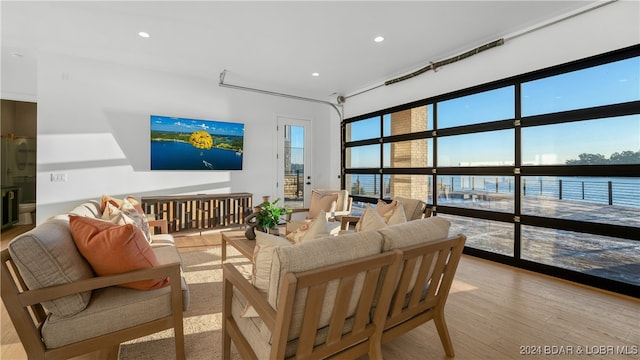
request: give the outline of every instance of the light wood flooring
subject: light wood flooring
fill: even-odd
[[[446,307],[446,316],[457,359],[521,359],[529,357],[539,359],[640,359],[640,300],[603,291],[464,255],[462,259]],[[428,323],[384,346],[383,353],[386,359],[442,359],[446,358],[433,324]],[[26,359],[25,353],[3,306],[1,316],[1,359]],[[197,250],[209,246],[219,246],[220,238],[219,233],[199,236],[179,237],[176,241],[182,252]],[[101,359],[99,354],[91,354],[80,359]],[[7,241],[3,233],[2,248],[6,247]]]

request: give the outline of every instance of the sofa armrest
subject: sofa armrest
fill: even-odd
[[[230,310],[230,303],[234,287],[240,291],[247,301],[256,311],[261,319],[269,329],[273,329],[275,324],[276,312],[268,302],[265,295],[259,291],[230,263],[225,263],[223,266],[223,279],[224,283],[223,292],[224,306]]]
[[[182,302],[181,275],[180,273],[181,265],[179,261],[150,268],[132,271],[119,274],[105,276],[101,276],[60,285],[25,291],[19,294],[18,297],[22,306],[30,306],[58,298],[77,293],[118,285],[135,281],[168,277],[172,293],[177,291],[177,297],[173,297],[174,301],[179,300],[182,309]]]

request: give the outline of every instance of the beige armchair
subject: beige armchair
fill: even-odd
[[[109,276],[101,276],[33,290],[25,289],[24,281],[7,249],[1,251],[2,266],[1,271],[2,300],[29,359],[65,359],[83,354],[101,350],[105,359],[117,359],[120,343],[170,328],[174,328],[176,359],[184,359],[183,312],[183,296],[181,286],[180,259],[157,267]],[[100,295],[94,295],[95,299],[82,311],[75,315],[64,318],[63,325],[53,325],[76,330],[54,334],[50,337],[42,335],[42,327],[50,317],[43,304],[64,297],[75,296],[87,291],[98,291]],[[139,280],[162,278],[169,277],[170,287],[148,291],[121,288],[116,285]],[[154,305],[154,298],[166,304],[166,309],[143,310],[148,308],[143,305]],[[140,312],[148,312],[146,316],[141,316]]]
[[[312,194],[311,203],[309,208],[293,209],[286,215],[286,232],[289,233],[294,231],[304,224],[305,222],[314,218],[320,210],[323,210],[337,219],[351,214],[352,200],[347,190],[321,190],[313,189]],[[336,226],[336,234],[340,227]]]
[[[120,343],[167,329],[173,329],[175,340],[175,359],[184,359],[183,312],[189,305],[189,289],[181,270],[181,257],[170,234],[153,234],[153,243],[142,252],[137,252],[147,241],[143,233],[129,224],[111,228],[111,223],[100,221],[100,203],[91,201],[83,204],[66,213],[52,217],[32,230],[13,239],[1,253],[1,298],[29,359],[65,359],[88,353],[99,351],[104,359],[117,359]],[[121,251],[123,272],[100,269],[100,274],[80,250],[77,240],[88,250],[80,232],[72,234],[72,223],[77,224],[109,224],[102,233],[94,226],[90,236],[96,235],[89,243],[118,244],[133,251]],[[153,263],[151,267],[132,265],[133,258],[140,262]],[[159,286],[140,286],[149,282]],[[97,258],[105,254],[96,250]],[[168,279],[168,286],[162,286]]]

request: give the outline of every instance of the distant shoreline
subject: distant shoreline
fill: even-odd
[[[155,138],[150,140],[153,142],[178,142],[187,144],[191,144],[187,141],[180,140],[178,139],[173,139]],[[239,152],[243,155],[243,149],[233,149],[217,147],[218,146],[212,146],[211,149],[225,150],[228,151]],[[202,150],[211,150],[209,149],[199,149]],[[194,146],[194,148],[198,148],[196,147]]]

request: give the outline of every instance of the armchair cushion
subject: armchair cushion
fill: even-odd
[[[28,288],[32,290],[57,285],[69,283],[94,277],[92,268],[79,252],[69,231],[69,220],[51,218],[32,230],[13,239],[8,245],[9,252]],[[91,291],[86,291],[42,303],[46,310],[60,318],[74,315],[83,310],[89,303],[91,296]]]
[[[315,218],[319,215],[320,211],[331,212],[335,212],[336,210],[338,198],[338,192],[325,193],[327,192],[320,192],[316,190],[312,190],[312,193],[309,210],[307,218],[311,219]]]
[[[73,238],[80,252],[88,261],[97,275],[108,275],[157,266],[158,261],[152,249],[140,229],[131,224],[119,225],[96,219],[77,216],[70,216],[70,227]],[[168,278],[132,282],[120,285],[142,290],[155,289],[168,285]]]
[[[414,220],[422,218],[427,205],[424,201],[416,199],[399,197],[394,198],[403,206],[404,210],[407,220]]]

